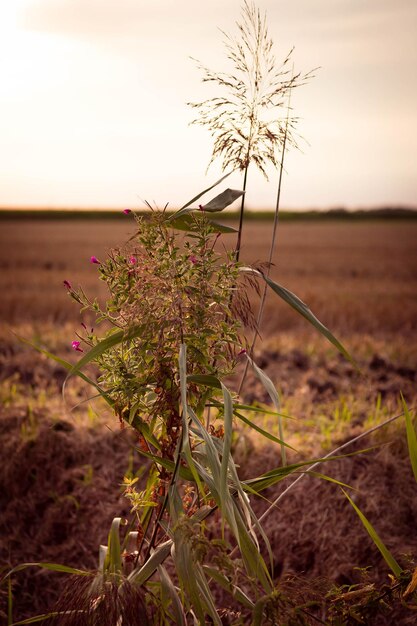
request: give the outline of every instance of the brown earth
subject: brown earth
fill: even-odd
[[[104,296],[95,267],[88,262],[91,255],[102,257],[110,247],[123,242],[132,231],[130,223],[64,222],[2,222],[0,246],[0,316],[5,325],[0,334],[0,442],[3,460],[0,469],[0,565],[6,568],[27,561],[52,561],[93,569],[97,566],[98,545],[105,542],[112,518],[129,513],[119,487],[125,472],[140,463],[132,454],[132,436],[110,416],[96,415],[83,404],[69,415],[67,410],[85,399],[85,391],[76,384],[69,385],[64,406],[59,392],[66,373],[62,368],[15,340],[8,328],[68,358],[74,358],[70,345],[81,320],[75,305],[69,301],[62,283],[63,279],[82,284],[90,295]],[[256,347],[256,360],[280,388],[283,411],[297,418],[284,424],[289,442],[300,451],[293,459],[326,452],[351,437],[399,412],[399,392],[403,393],[410,406],[416,404],[417,358],[417,223],[390,222],[327,222],[281,224],[273,277],[300,296],[338,336],[355,357],[361,369],[359,373],[284,303],[269,298],[262,330],[263,342]],[[387,582],[387,567],[336,485],[306,476],[264,522],[273,547],[277,578],[293,573],[306,574],[310,578],[325,577],[340,585],[358,582],[358,567],[371,566],[370,579]],[[363,439],[363,448],[375,443],[390,442],[374,452],[329,464],[324,471],[358,489],[356,500],[399,561],[404,564],[417,555],[415,526],[417,497],[401,423],[372,439]],[[62,577],[33,568],[15,576],[15,620],[46,610],[59,595]],[[247,429],[239,426],[235,454],[245,476],[258,474],[278,464],[278,450],[260,447],[258,438],[248,438]],[[243,258],[250,262],[266,259],[270,224],[249,223],[245,234]],[[245,400],[269,403],[261,384],[250,374],[243,390]],[[415,624],[415,615],[395,613],[374,624]],[[269,420],[259,417],[262,428],[276,428]],[[267,506],[260,501],[253,506],[259,513]],[[272,490],[266,496],[273,499],[280,491]]]

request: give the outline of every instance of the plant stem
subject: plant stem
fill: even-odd
[[[247,184],[247,177],[249,164],[247,164],[244,171],[243,188],[244,193],[243,193],[241,201],[240,214],[239,223],[239,227],[236,246],[235,253],[235,257],[237,263],[239,261],[241,245],[242,234],[243,226],[243,222],[245,203],[246,190]]]
[[[288,100],[287,112],[284,136],[282,147],[278,185],[275,210],[274,219],[273,230],[268,260],[268,265],[266,269],[266,275],[269,277],[275,245],[279,218],[279,213],[283,171],[286,148],[289,121],[290,103],[291,90],[290,89]],[[262,319],[266,298],[267,288],[267,284],[265,283],[262,295],[256,323],[256,328],[259,332]],[[247,361],[245,367],[238,390],[238,394],[240,394],[246,377],[249,365]],[[252,357],[258,333],[257,331],[254,335],[250,350],[250,354]]]

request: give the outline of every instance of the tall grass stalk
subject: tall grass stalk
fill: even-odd
[[[275,248],[279,217],[280,202],[282,185],[282,180],[284,165],[284,161],[286,150],[287,136],[289,120],[291,91],[289,91],[288,96],[287,114],[279,168],[279,178],[278,182],[272,234],[267,266],[265,272],[269,278]],[[266,282],[263,288],[256,322],[256,326],[258,331],[261,329],[261,325],[267,292],[267,285]],[[247,362],[243,373],[241,379],[238,390],[238,394],[240,394],[248,371],[249,363]],[[255,333],[251,344],[250,354],[253,355],[258,333]],[[282,439],[282,432],[280,432],[280,436]]]
[[[290,72],[289,66],[293,50],[289,52],[278,69],[273,51],[273,42],[269,35],[266,18],[253,3],[245,0],[240,21],[236,23],[238,36],[233,37],[223,32],[226,55],[232,67],[232,73],[216,72],[196,61],[203,75],[203,82],[214,83],[222,95],[189,105],[197,110],[198,116],[192,123],[207,127],[214,140],[212,155],[209,165],[218,157],[222,159],[222,169],[232,168],[243,172],[243,183],[242,190],[246,192],[249,166],[252,162],[267,179],[267,166],[278,167],[278,150],[284,141],[297,146],[294,133],[295,118],[287,119],[285,124],[277,118],[276,111],[284,105],[291,90],[303,84],[312,76],[312,71],[305,74]],[[245,192],[241,200],[238,232],[235,252],[236,260],[240,258],[241,245],[245,206]]]

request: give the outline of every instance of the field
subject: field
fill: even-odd
[[[76,305],[69,299],[63,281],[82,286],[91,297],[106,297],[89,257],[104,258],[108,250],[123,243],[133,232],[133,221],[124,216],[119,220],[3,220],[0,224],[0,317],[2,324],[0,335],[0,433],[3,459],[0,475],[0,565],[8,566],[27,561],[54,561],[78,567],[95,568],[99,544],[105,542],[112,517],[129,512],[117,488],[125,474],[139,463],[132,453],[132,438],[98,403],[85,403],[85,391],[75,382],[70,384],[63,402],[60,391],[66,371],[18,340],[13,332],[70,360],[77,357],[70,348],[82,321]],[[269,296],[254,357],[280,390],[283,411],[295,418],[285,425],[289,442],[298,450],[293,459],[327,451],[400,411],[400,391],[412,408],[417,403],[417,221],[411,220],[330,220],[280,223],[272,277],[299,296],[348,348],[360,367],[360,374],[299,316],[273,296]],[[277,576],[307,573],[310,578],[326,577],[340,585],[358,582],[358,567],[372,566],[371,579],[387,581],[387,567],[336,487],[307,477],[264,523],[274,549]],[[417,555],[415,525],[417,502],[404,437],[404,425],[403,421],[361,442],[360,448],[389,442],[371,453],[335,462],[326,471],[359,489],[357,500],[395,554]],[[59,591],[59,581],[51,573],[33,572],[15,578],[15,620],[46,610]],[[260,442],[240,427],[235,444],[235,454],[245,475],[273,468],[278,456],[272,448],[260,449]],[[249,264],[266,260],[272,223],[251,221],[244,230],[242,259]],[[244,400],[268,403],[266,394],[251,375],[242,392]],[[218,245],[232,246],[233,235],[222,235]],[[276,426],[261,416],[259,424],[270,429]],[[415,623],[402,616],[402,624]],[[257,513],[267,507],[261,501]]]

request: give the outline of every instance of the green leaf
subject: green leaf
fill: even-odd
[[[231,449],[232,442],[233,420],[233,404],[231,395],[227,388],[222,384],[224,411],[224,429],[223,448],[220,472],[220,498],[222,505],[222,509],[226,507],[226,500],[230,495],[228,484],[228,473]]]
[[[175,550],[173,555],[179,581],[188,598],[192,608],[196,615],[200,624],[206,624],[205,612],[199,587],[197,582],[196,569],[191,548],[186,534],[179,525],[174,532],[174,542]]]
[[[263,429],[258,425],[254,422],[247,418],[238,411],[234,410],[234,415],[249,426],[249,427],[258,432],[263,436],[273,442],[291,449],[292,450],[296,451],[294,448],[284,441],[276,437]],[[270,412],[274,415],[278,415],[274,412]]]
[[[18,340],[23,343],[33,348],[37,351],[42,354],[64,367],[67,371],[71,372],[73,369],[73,364],[43,349],[22,337],[14,333]],[[75,372],[79,377],[96,389],[102,398],[112,407],[114,406],[114,402],[106,392],[100,388],[100,386],[82,372]]]
[[[289,475],[294,473],[305,467],[319,463],[322,463],[358,455],[362,453],[368,452],[373,448],[369,448],[342,455],[338,455],[314,459],[282,467],[278,467],[263,474],[261,476],[243,481],[242,484],[244,487],[249,486],[257,492],[259,492],[274,485],[284,479]]]
[[[246,193],[242,190],[226,189],[226,190],[214,198],[206,204],[202,205],[203,211],[214,212],[221,211],[231,204],[240,197]]]
[[[188,207],[195,202],[206,193],[210,191],[222,182],[236,170],[231,170],[226,174],[222,176],[222,177],[209,187],[207,188],[203,191],[199,193],[184,205],[181,207],[180,211]],[[174,216],[175,218],[175,213]]]
[[[128,342],[137,337],[140,336],[144,329],[144,325],[135,325],[113,333],[98,343],[77,362],[71,369],[67,377],[68,378],[73,375],[78,375],[82,368],[87,364],[100,356],[109,349],[123,342]]]
[[[155,463],[163,467],[172,473],[175,468],[175,462],[171,461],[168,459],[160,457],[151,453],[140,448],[135,448],[139,454],[151,460]],[[180,464],[178,471],[181,478],[190,482],[195,482],[194,476],[192,472],[186,467]]]
[[[253,368],[257,376],[261,381],[268,393],[273,403],[278,414],[278,421],[279,437],[282,442],[284,441],[283,426],[281,417],[280,412],[280,401],[278,393],[273,383],[269,377],[262,371],[250,357],[246,352],[246,357]],[[281,442],[281,454],[282,464],[285,465],[287,463],[285,446]]]
[[[197,384],[209,387],[218,389],[222,389],[222,383],[218,378],[213,375],[187,375],[187,381]]]
[[[246,594],[237,586],[233,583],[224,575],[217,569],[203,564],[203,568],[205,572],[234,598],[245,607],[252,609],[254,608],[254,604]]]
[[[406,424],[406,430],[408,447],[410,460],[413,472],[416,481],[417,483],[417,439],[415,430],[413,426],[413,422],[403,395],[401,393],[401,398]]]
[[[237,199],[243,195],[246,192],[241,190],[226,189],[226,190],[214,198],[206,204],[201,206],[204,212],[219,212],[223,210]],[[200,210],[200,207],[191,207],[187,205],[187,207],[181,209],[169,218],[169,222],[175,220],[190,212]]]
[[[342,491],[354,509],[371,538],[381,553],[384,559],[396,577],[399,578],[403,570],[399,565],[392,554],[385,545],[372,525],[361,511],[346,492],[342,488]]]
[[[166,594],[170,597],[172,605],[172,609],[175,619],[175,624],[179,626],[187,626],[186,617],[183,608],[182,603],[180,599],[173,583],[165,567],[161,565],[158,568],[158,572],[161,582],[162,587]]]
[[[335,346],[352,364],[358,371],[359,368],[355,361],[344,347],[330,331],[312,312],[310,309],[300,298],[290,291],[277,283],[259,271],[249,267],[241,267],[241,271],[261,277],[275,293],[308,321]]]
[[[173,544],[173,540],[168,540],[157,547],[146,562],[141,567],[137,568],[130,573],[128,577],[129,582],[140,585],[144,585],[146,581],[150,578],[160,565],[163,563],[170,553]]]
[[[37,567],[48,570],[75,575],[84,576],[89,576],[93,575],[89,572],[70,567],[64,565],[46,562],[30,562],[22,564],[15,567],[11,570],[5,575],[4,579],[6,579],[15,573],[21,571],[30,567]]]
[[[187,383],[186,360],[186,346],[183,342],[180,347],[179,358],[180,390],[181,394],[182,414],[182,449],[190,470],[198,487],[199,491],[203,494],[204,490],[202,485],[196,468],[194,462],[191,450],[189,438],[187,396]]]
[[[117,517],[113,519],[108,537],[108,548],[104,564],[104,571],[114,574],[122,574],[122,564],[120,540],[120,526],[123,518]]]
[[[139,415],[135,415],[131,422],[131,424],[138,432],[142,434],[146,441],[154,446],[158,450],[160,450],[160,443],[156,438],[151,432],[148,424],[141,419]]]
[[[358,369],[357,364],[346,349],[322,322],[318,319],[304,302],[293,293],[277,283],[268,277],[263,275],[264,279],[270,288],[294,309],[308,321],[322,334],[353,364],[356,369]]]

